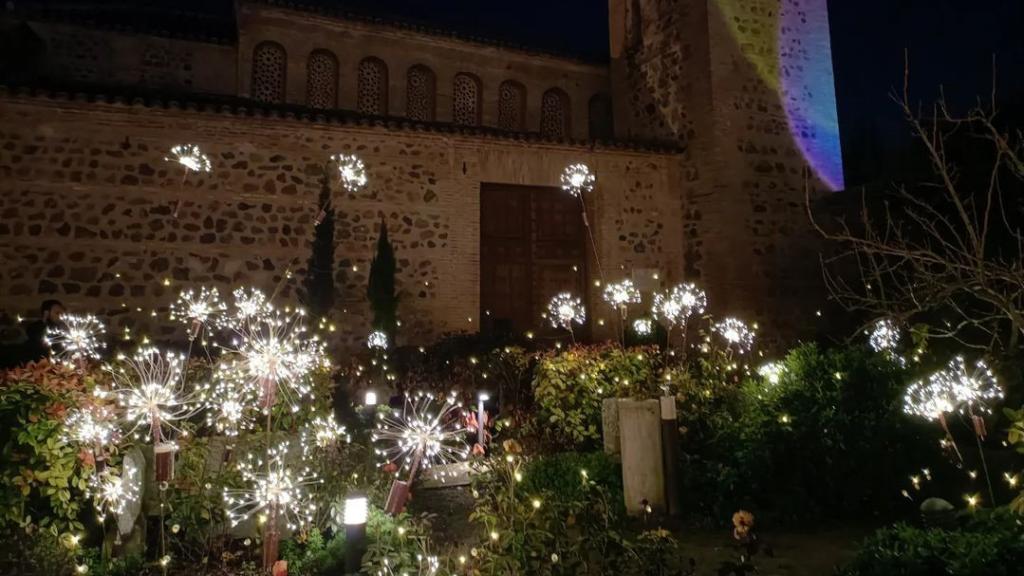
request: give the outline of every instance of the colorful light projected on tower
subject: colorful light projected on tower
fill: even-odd
[[[764,85],[776,94],[786,118],[787,128],[794,143],[818,179],[832,191],[844,188],[842,160],[837,116],[826,0],[714,0],[711,17],[719,17],[732,34],[739,52],[757,72]]]

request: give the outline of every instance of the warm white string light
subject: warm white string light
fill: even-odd
[[[666,292],[654,294],[652,306],[652,314],[663,322],[670,329],[675,326],[682,326],[691,318],[704,312],[707,304],[707,298],[705,292],[692,283],[685,283],[674,286]]]
[[[180,354],[151,347],[143,347],[131,356],[118,356],[118,364],[105,367],[113,382],[112,393],[124,413],[123,418],[129,428],[128,435],[143,429],[146,433],[136,434],[138,439],[151,438],[155,444],[170,441],[174,434],[187,434],[178,424],[199,412],[203,406],[194,393],[186,390],[183,380],[185,357]]]
[[[611,283],[606,285],[603,292],[604,300],[610,305],[618,310],[624,310],[628,305],[635,304],[639,304],[641,300],[641,296],[639,291],[630,279],[624,279],[616,283]]]
[[[552,327],[564,329],[572,332],[572,324],[582,325],[586,319],[586,311],[581,299],[567,292],[563,292],[553,297],[549,303],[547,309],[547,317]]]
[[[212,169],[212,164],[208,156],[202,152],[199,146],[195,144],[180,144],[171,148],[169,157],[165,157],[166,161],[176,162],[185,168],[187,173],[189,171],[200,172],[210,172]]]
[[[384,448],[375,450],[378,454],[401,469],[410,469],[410,478],[414,477],[418,468],[426,469],[439,464],[445,464],[465,460],[469,454],[469,448],[464,439],[467,429],[464,425],[462,405],[451,395],[440,402],[440,406],[435,408],[436,397],[432,394],[421,392],[411,395],[406,395],[404,407],[400,413],[379,413],[379,420],[373,437],[374,441],[384,444]]]
[[[781,362],[767,362],[758,368],[758,374],[768,383],[773,386],[779,384],[782,376],[785,372],[785,365]]]
[[[740,320],[732,317],[728,317],[714,324],[713,329],[725,342],[727,347],[730,351],[734,350],[739,353],[744,353],[749,351],[753,346],[755,338],[753,330]]]
[[[596,180],[596,178],[587,165],[582,163],[576,163],[566,167],[562,174],[560,179],[563,190],[574,196],[578,197],[585,193],[592,191]]]
[[[947,367],[934,373],[926,379],[914,383],[907,389],[904,399],[904,409],[907,413],[928,419],[937,420],[954,411],[966,414],[972,414],[976,411],[987,413],[991,412],[989,404],[1002,399],[1004,393],[992,371],[983,360],[979,360],[969,369],[963,357],[957,356],[948,363]]]
[[[389,344],[387,335],[384,331],[376,330],[370,333],[367,337],[367,347],[372,350],[379,351],[386,350]]]
[[[652,334],[654,330],[652,321],[648,318],[640,318],[633,321],[633,331],[639,336],[645,337]]]
[[[181,292],[176,300],[170,307],[170,319],[183,322],[190,326],[189,333],[190,340],[196,338],[203,328],[219,318],[222,313],[226,310],[226,306],[220,298],[217,288],[202,287],[198,289],[187,289]]]
[[[107,514],[119,515],[132,503],[136,501],[139,496],[138,484],[140,484],[139,471],[130,464],[125,463],[120,474],[111,468],[107,468],[89,482],[88,492],[91,497],[101,523],[105,520]]]

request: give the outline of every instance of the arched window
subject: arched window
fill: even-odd
[[[381,59],[370,57],[361,61],[358,68],[357,93],[357,110],[363,114],[384,115],[388,114],[388,70],[386,65]]]
[[[525,131],[526,89],[521,83],[511,80],[502,82],[499,88],[498,109],[498,125],[501,129],[513,131]]]
[[[479,80],[473,75],[466,73],[459,73],[454,76],[453,87],[453,114],[452,119],[455,124],[472,126],[480,124],[480,107],[481,85]]]
[[[252,82],[251,94],[253,98],[259,101],[273,103],[283,103],[285,99],[286,77],[286,63],[287,59],[285,49],[279,44],[272,42],[262,42],[256,46],[253,53]]]
[[[569,102],[567,94],[559,88],[553,88],[548,90],[543,94],[541,104],[541,114],[540,131],[542,135],[549,138],[564,139],[569,135]]]
[[[589,137],[592,139],[607,140],[613,139],[614,135],[612,105],[611,100],[607,94],[599,93],[591,97],[588,108]]]
[[[333,108],[337,107],[338,62],[334,54],[326,50],[316,50],[311,53],[307,62],[307,105],[313,108]]]
[[[425,121],[431,121],[435,120],[436,100],[436,80],[434,72],[428,67],[418,64],[409,68],[407,74],[407,89],[406,116],[411,119]]]

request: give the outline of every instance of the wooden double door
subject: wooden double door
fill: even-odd
[[[566,290],[586,300],[587,277],[585,233],[579,200],[557,188],[488,184],[482,184],[480,207],[481,238],[480,257],[480,294],[482,326],[484,330],[522,332],[530,330],[543,334],[551,332],[550,325],[542,316],[551,297]],[[575,332],[581,336],[586,333],[586,326]]]

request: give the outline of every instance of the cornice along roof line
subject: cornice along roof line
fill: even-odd
[[[438,134],[451,134],[533,144],[550,144],[613,151],[641,152],[672,155],[681,153],[684,148],[675,143],[642,141],[557,139],[545,137],[535,132],[511,132],[485,126],[465,126],[442,122],[425,122],[390,116],[373,116],[346,110],[321,110],[292,105],[270,104],[239,98],[185,95],[161,96],[146,94],[120,94],[115,91],[88,91],[80,89],[56,89],[27,86],[9,86],[0,84],[0,97],[25,97],[82,103],[93,103],[192,112],[210,112],[224,115],[271,118],[306,121],[311,123],[360,127],[381,127],[408,132],[426,132]]]

